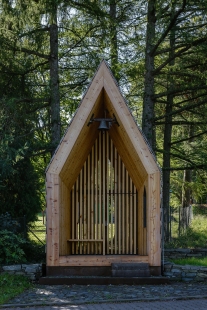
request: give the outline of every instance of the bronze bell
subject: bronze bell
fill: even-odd
[[[109,130],[109,128],[107,123],[104,119],[102,120],[101,120],[98,130],[104,131]]]

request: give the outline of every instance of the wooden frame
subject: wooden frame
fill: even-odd
[[[47,266],[108,266],[113,262],[148,262],[150,266],[161,267],[161,245],[160,170],[150,149],[141,131],[135,122],[105,61],[103,61],[100,66],[73,119],[58,147],[46,172],[47,204]],[[109,118],[116,117],[118,124],[113,124],[106,136],[101,136],[98,130],[99,122],[93,122],[89,127],[88,124],[93,114],[97,118],[104,117],[106,112]],[[143,224],[143,195],[146,191],[146,228]],[[99,204],[100,212],[96,209]]]

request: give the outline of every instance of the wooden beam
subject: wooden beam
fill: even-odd
[[[78,112],[75,116],[67,131],[67,132],[54,157],[54,159],[49,167],[48,172],[52,173],[59,174],[65,164],[68,160],[68,156],[71,152],[73,148],[78,149],[77,141],[82,140],[81,137],[87,136],[90,126],[88,127],[87,125],[92,115],[91,115],[96,107],[101,97],[101,92],[103,88],[103,65],[97,73],[85,96],[82,101],[81,105],[79,107]],[[81,151],[81,149],[78,150]]]
[[[147,205],[147,215],[148,221],[147,219],[148,231],[148,248],[149,262],[151,266],[160,266],[161,264],[161,229],[160,212],[161,214],[160,205],[161,201],[160,196],[161,195],[160,190],[160,176],[159,172],[154,174],[150,174],[148,177],[148,192],[147,194],[149,198]]]
[[[112,263],[132,263],[143,262],[148,263],[148,256],[128,255],[104,255],[106,256],[100,255],[83,255],[79,256],[61,256],[60,259],[60,266],[111,266]]]
[[[127,141],[128,139],[131,140],[133,147],[135,150],[136,157],[134,160],[138,159],[142,164],[147,172],[147,173],[151,173],[155,172],[159,170],[157,164],[152,156],[146,143],[143,138],[142,134],[137,127],[133,118],[132,117],[130,112],[126,105],[122,96],[107,68],[104,68],[104,86],[105,92],[104,96],[106,97],[108,96],[111,103],[107,105],[107,109],[115,114],[119,123],[124,130]]]
[[[58,266],[59,264],[59,208],[60,202],[59,197],[60,199],[59,190],[59,184],[60,180],[58,176],[54,174],[48,173],[47,172],[46,178],[47,200],[47,265],[50,266]]]

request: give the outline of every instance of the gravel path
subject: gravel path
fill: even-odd
[[[207,284],[199,283],[187,284],[189,283],[173,283],[175,284],[159,285],[136,285],[132,286],[124,285],[120,285],[116,286],[112,285],[90,285],[86,286],[80,285],[62,285],[50,286],[36,285],[32,288],[19,295],[15,298],[11,300],[5,305],[0,306],[3,308],[40,306],[50,306],[79,305],[95,303],[103,304],[113,302],[113,303],[141,301],[160,301],[169,300],[196,299],[207,298]]]

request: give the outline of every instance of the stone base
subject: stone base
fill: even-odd
[[[155,285],[164,284],[168,284],[170,283],[168,278],[166,277],[129,277],[131,278],[125,277],[77,277],[70,277],[50,276],[46,276],[48,277],[43,277],[39,279],[39,283],[45,285],[99,285],[110,285],[108,284],[115,285],[152,285],[157,284]]]
[[[112,263],[111,268],[113,278],[114,277],[150,277],[150,275],[149,264],[145,263]]]
[[[112,270],[111,266],[98,266],[100,267],[94,266],[60,266],[62,267],[56,266],[46,266],[46,272],[47,273],[43,272],[43,276],[94,276],[107,277],[111,277],[112,275]],[[159,276],[161,275],[161,267],[159,266],[154,266],[150,267],[149,265],[149,274],[147,275],[142,273],[142,275],[140,274],[139,276]],[[133,273],[128,277],[138,276]]]

